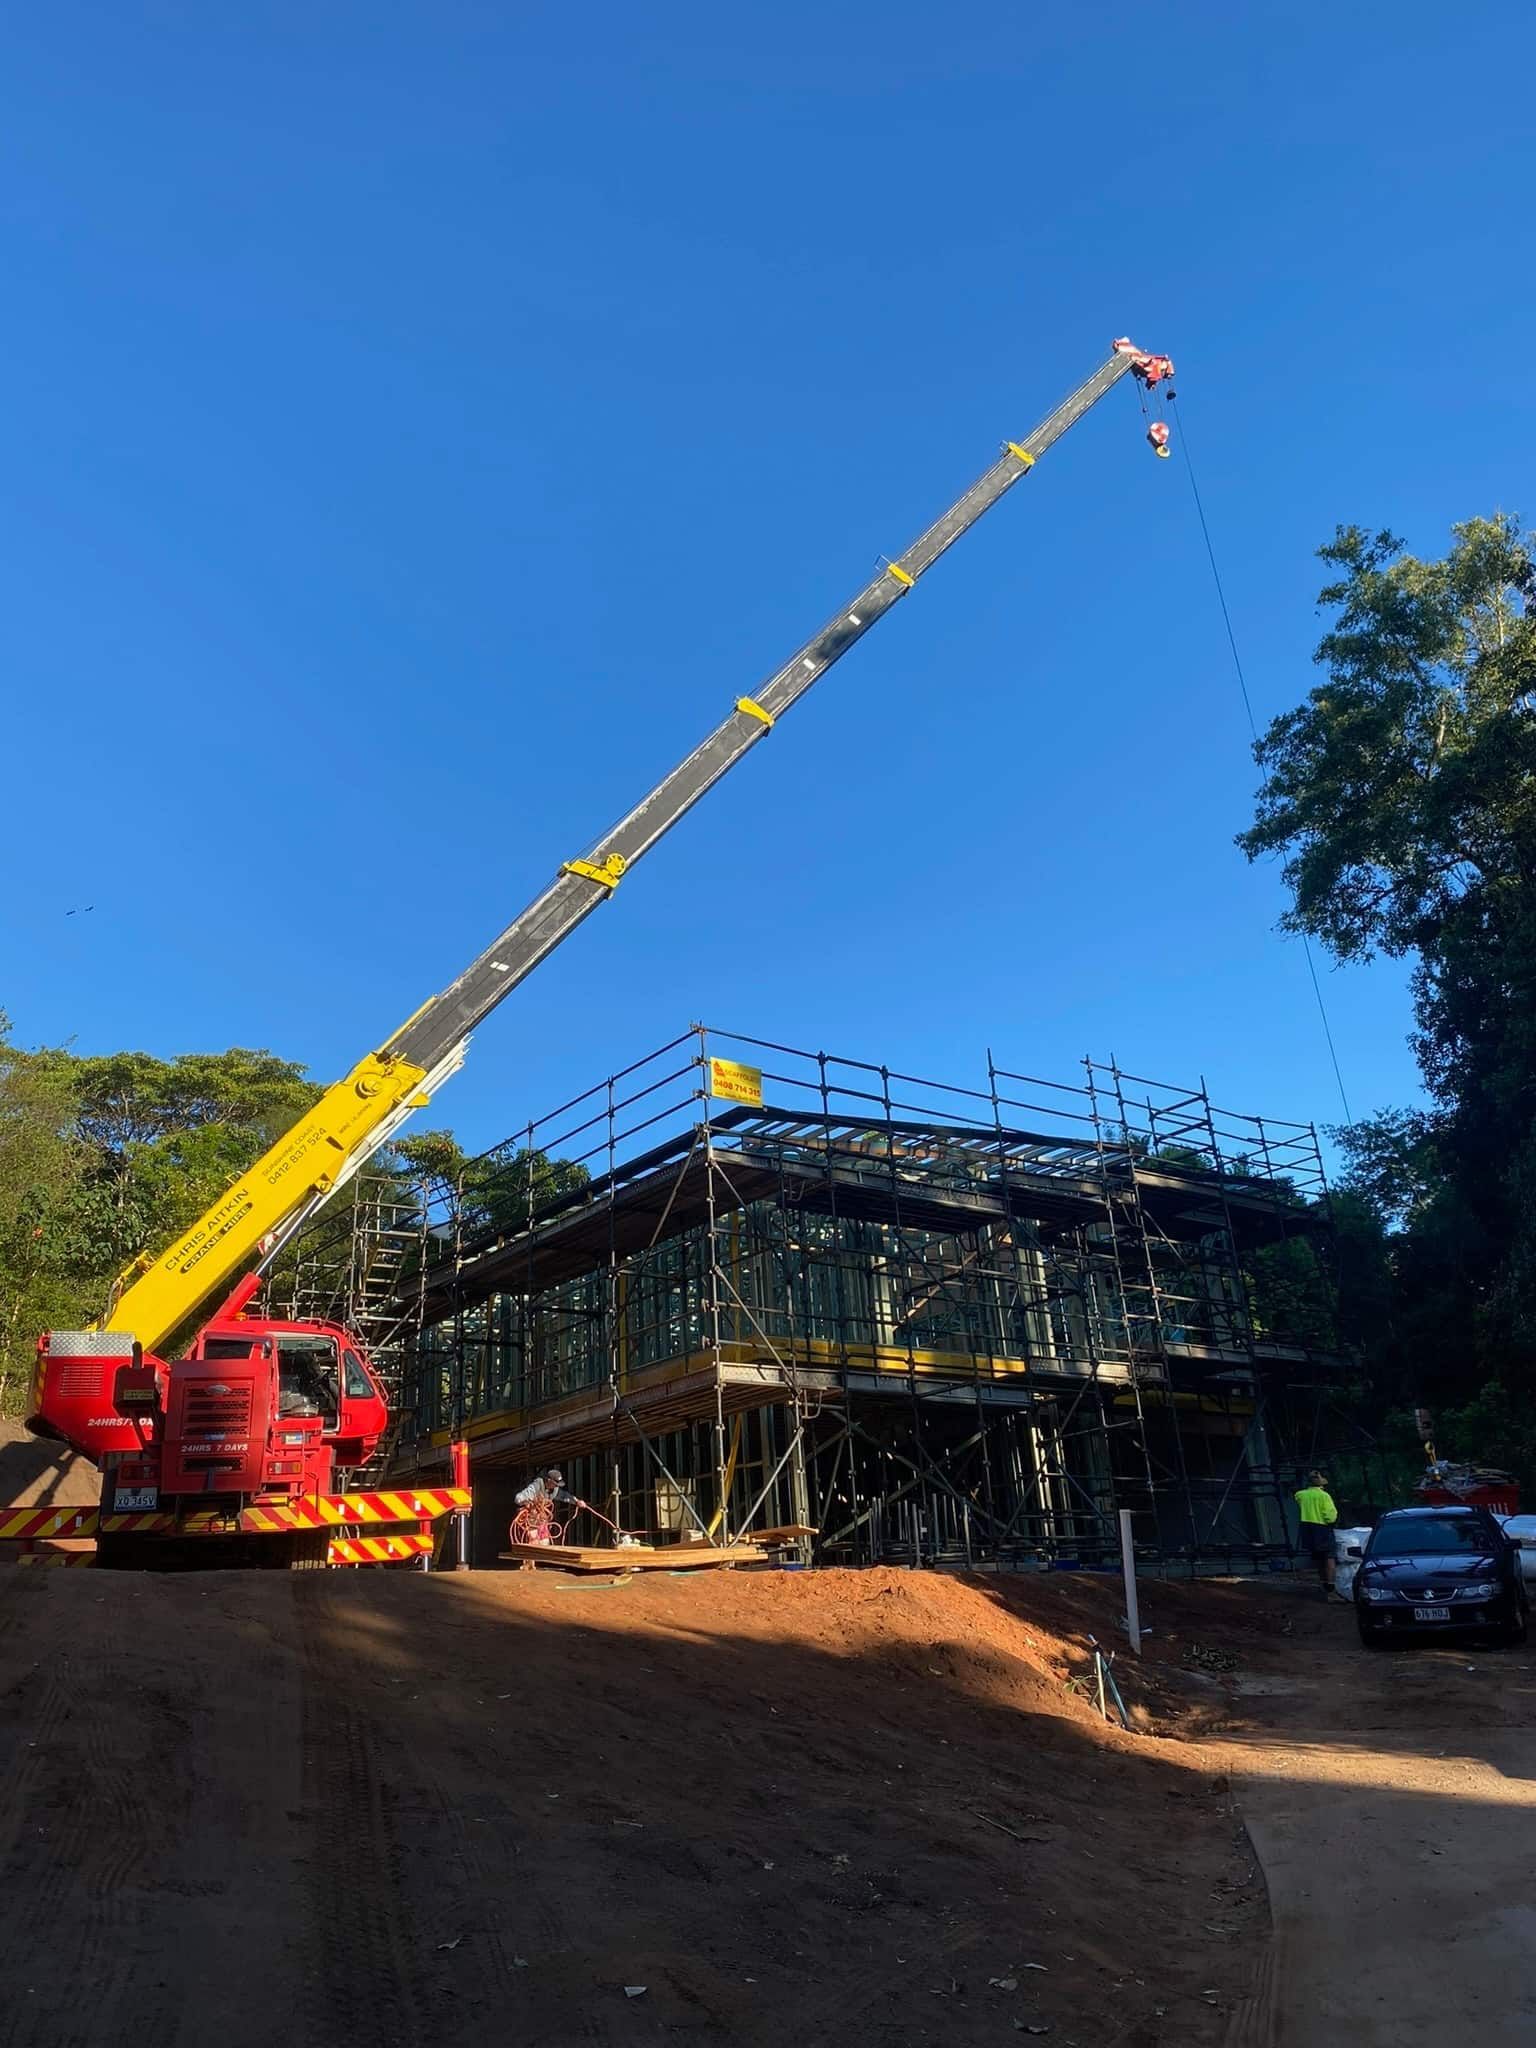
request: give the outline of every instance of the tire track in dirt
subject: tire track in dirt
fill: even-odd
[[[367,2013],[370,2035],[397,2048],[425,2048],[423,2021],[406,1956],[417,1937],[405,1909],[402,1862],[391,1821],[384,1777],[389,1767],[361,1696],[366,1667],[351,1652],[348,1618],[319,1575],[304,1575],[295,1587],[302,1676],[301,1738],[302,1774],[301,1805],[313,1825],[313,1855],[307,1860],[310,1963],[304,1988],[306,2038],[323,2039],[356,2013]]]
[[[161,1854],[158,1917],[163,1938],[178,1943],[172,1969],[184,1995],[172,2048],[261,2048],[276,2034],[297,2034],[303,2007],[301,1969],[307,1920],[293,1869],[307,1852],[309,1835],[300,1800],[300,1682],[290,1581],[285,1574],[230,1572],[156,1580],[181,1624],[182,1655],[169,1681],[184,1730],[175,1766],[176,1829]],[[260,1995],[242,1994],[256,1974]]]
[[[26,1641],[27,1665],[8,1670],[0,1650],[0,1736],[20,1730],[0,1794],[0,1878],[8,1908],[0,1923],[0,1980],[16,1988],[0,2021],[3,2048],[88,2048],[108,2037],[166,2048],[256,2048],[297,2021],[303,1921],[292,1869],[306,1847],[299,1784],[299,1682],[288,1581],[278,1575],[44,1574],[33,1597],[0,1590],[0,1638]],[[241,1993],[259,1972],[259,1997]]]
[[[541,2010],[540,1983],[524,1974],[529,1963],[521,1948],[541,1959],[573,1955],[578,1948],[564,1903],[543,1881],[537,1833],[525,1820],[507,1813],[499,1796],[477,1802],[493,1811],[467,1816],[439,1776],[432,1785],[443,1840],[451,1845],[461,1878],[464,1909],[487,1959],[491,1991],[504,2002],[502,2010],[537,2034],[552,2027],[565,2038],[607,2045],[614,2037],[607,2016],[595,2010],[565,1982],[553,1990],[548,2011]],[[510,1942],[501,1916],[518,1924]]]
[[[125,1602],[97,1593],[79,1597],[52,1582],[38,1590],[57,1612],[48,1616],[52,1652],[6,1692],[6,1717],[28,1727],[4,1780],[5,1859],[0,1866],[5,1895],[4,1976],[15,1988],[3,2038],[9,2048],[84,2048],[95,2035],[95,2013],[78,1996],[85,1982],[131,2039],[167,2040],[177,2002],[139,1939],[151,1862],[170,1817],[145,1759],[161,1747],[155,1712],[121,1682],[131,1612]],[[62,1626],[64,1615],[89,1607],[89,1629]],[[67,1951],[58,1946],[62,1929],[69,1931]]]
[[[605,2046],[614,2038],[608,2017],[592,2007],[590,1982],[577,1982],[583,1966],[560,1967],[581,1952],[570,1915],[585,1918],[587,1901],[566,1901],[542,1881],[538,1832],[526,1813],[510,1810],[488,1759],[469,1750],[463,1732],[463,1701],[446,1675],[420,1670],[432,1639],[413,1635],[392,1644],[378,1629],[393,1605],[379,1580],[306,1581],[300,1594],[305,1648],[305,1809],[329,1816],[318,1865],[355,1873],[351,1893],[318,1953],[319,1968],[345,2000],[348,1972],[378,1973],[396,2041],[440,2040],[445,2026],[471,2042],[543,2034]],[[419,1714],[420,1697],[439,1691],[441,1718]],[[424,1717],[433,1731],[429,1742],[419,1740]],[[452,1599],[448,1586],[433,1588],[440,1600]]]

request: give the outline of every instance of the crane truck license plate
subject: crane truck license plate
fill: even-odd
[[[158,1489],[154,1487],[125,1488],[117,1487],[114,1497],[114,1512],[121,1513],[158,1511],[159,1504]]]

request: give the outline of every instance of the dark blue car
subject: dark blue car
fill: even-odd
[[[1384,1514],[1373,1531],[1354,1582],[1354,1602],[1361,1641],[1372,1648],[1397,1639],[1478,1632],[1511,1644],[1525,1641],[1529,1605],[1518,1551],[1489,1511],[1474,1507],[1412,1507]]]

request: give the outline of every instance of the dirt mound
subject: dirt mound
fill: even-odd
[[[0,1506],[96,1506],[100,1490],[100,1473],[94,1465],[62,1446],[31,1436],[20,1422],[0,1419]]]
[[[356,2012],[392,2041],[654,2040],[682,2032],[701,2044],[992,2042],[1046,2029],[1053,2043],[1217,2044],[1226,2006],[1250,1980],[1265,1912],[1228,1794],[1189,1745],[1107,1729],[1068,1681],[1082,1665],[1082,1621],[1109,1589],[882,1572],[639,1576],[618,1584],[541,1574],[201,1574],[182,1577],[35,1571],[4,1574],[0,1611],[0,1846],[12,1909],[0,1924],[0,1971],[18,1993],[17,2048],[209,2036],[241,2048],[286,2027],[309,2039]],[[230,2001],[260,1955],[261,1999]],[[110,1979],[109,2002],[77,1988]]]

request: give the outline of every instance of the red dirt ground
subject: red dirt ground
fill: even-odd
[[[1083,1666],[1082,1630],[1109,1640],[1119,1602],[1109,1582],[1035,1577],[963,1580],[897,1572],[656,1576],[615,1585],[543,1574],[265,1573],[156,1576],[20,1568],[0,1574],[1,1964],[13,2048],[325,2039],[358,2028],[395,2048],[429,2040],[863,2044],[993,2042],[1046,2033],[1053,2048],[1215,2043],[1254,1973],[1266,1926],[1264,1893],[1226,1787],[1188,1738],[1223,1719],[1227,1695],[1199,1658],[1226,1599],[1208,1588],[1148,1592],[1154,1656],[1124,1683],[1148,1734],[1109,1730],[1066,1680]],[[1280,1632],[1279,1609],[1236,1591],[1216,1631]]]
[[[100,1494],[101,1476],[97,1468],[61,1445],[50,1444],[30,1435],[21,1423],[0,1418],[0,1506],[96,1506]]]

